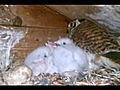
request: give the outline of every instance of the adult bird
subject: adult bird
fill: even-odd
[[[98,59],[101,59],[97,57],[101,57],[103,58],[103,57],[107,58],[107,63],[109,58],[110,61],[108,61],[113,63],[109,65],[111,65],[116,67],[117,66],[113,64],[119,64],[120,62],[120,45],[118,41],[117,41],[115,36],[113,35],[111,30],[107,27],[101,24],[100,24],[88,17],[83,17],[79,19],[75,19],[68,24],[67,32],[69,33],[69,38],[71,38],[74,42],[77,45],[81,48],[85,50],[86,52],[95,56],[94,60],[97,61],[96,59],[100,60]],[[105,59],[102,59],[103,62]]]

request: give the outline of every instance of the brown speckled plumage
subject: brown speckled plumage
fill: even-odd
[[[118,43],[114,38],[114,37],[109,29],[105,27],[90,19],[86,18],[82,20],[79,25],[75,27],[75,24],[74,27],[70,27],[70,24],[68,28],[69,29],[71,29],[71,32],[68,33],[71,33],[70,36],[77,45],[82,48],[88,52],[95,54],[101,55],[112,51],[119,52],[120,52],[120,47]]]

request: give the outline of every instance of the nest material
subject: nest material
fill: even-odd
[[[46,74],[41,74],[37,77],[33,77],[33,79],[31,79],[33,83],[33,85],[120,85],[120,71],[110,70],[112,69],[99,68],[101,69],[96,70],[86,74],[82,79],[79,79],[79,77],[73,78],[65,76],[61,76],[60,74],[52,74],[54,75]]]
[[[21,84],[22,85],[40,85],[44,86],[53,85],[59,85],[63,86],[70,85],[79,85],[77,86],[84,85],[96,85],[94,86],[98,85],[96,86],[103,85],[120,85],[120,71],[116,71],[111,69],[101,68],[100,69],[93,71],[92,71],[88,73],[81,79],[78,78],[80,77],[70,78],[72,77],[63,76],[58,73],[55,73],[51,75],[52,74],[46,73],[48,74],[42,73],[37,76],[33,76],[29,79],[30,80],[26,82]],[[4,83],[8,81],[2,80],[2,76],[1,78],[1,85],[6,85],[8,84]]]
[[[83,76],[76,77],[72,78],[74,77],[63,76],[58,73],[51,74],[47,73],[48,74],[42,73],[37,76],[31,76],[29,80],[24,83],[20,84],[21,85],[39,85],[37,86],[41,85],[39,86],[43,85],[41,86],[45,85],[43,86],[54,85],[58,85],[62,86],[71,85],[73,86],[74,84],[74,86],[79,85],[77,86],[86,85],[96,85],[94,86],[98,85],[96,86],[103,85],[120,85],[120,70],[116,70],[111,68],[108,69],[107,67],[103,67],[99,68],[100,69],[90,71]],[[16,68],[22,64],[22,62],[18,62],[16,61],[20,61],[22,60],[17,60],[19,59],[15,60],[14,64],[13,62],[12,64],[9,68],[8,71],[9,71],[14,68]],[[0,74],[0,85],[7,85],[9,84],[5,82],[8,82],[4,79],[3,78],[4,73]]]

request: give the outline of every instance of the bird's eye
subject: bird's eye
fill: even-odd
[[[48,55],[44,55],[45,59],[47,56]]]
[[[65,41],[64,43],[63,41],[63,45],[66,45]]]
[[[75,22],[72,22],[70,26],[73,28],[77,25],[76,24]]]

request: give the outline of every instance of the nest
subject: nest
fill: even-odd
[[[94,86],[113,85],[120,85],[120,71],[116,71],[115,69],[100,68],[98,69],[93,71],[89,71],[89,73],[86,73],[84,76],[80,77],[76,77],[72,78],[67,76],[63,76],[58,73],[50,74],[48,73],[44,74],[46,73],[42,73],[37,76],[31,76],[31,78],[27,81],[19,85],[31,85],[35,86],[33,85],[37,86],[35,85],[40,86],[51,86],[53,85],[66,86],[70,85],[68,86],[84,86],[82,85],[89,86],[87,85],[92,86],[90,85]],[[7,85],[9,84],[5,82],[8,82],[6,81],[2,78],[2,73],[0,79],[1,79],[0,82],[1,85]]]
[[[72,77],[63,76],[58,73],[55,73],[51,75],[52,74],[46,73],[47,74],[43,73],[42,73],[37,76],[32,76],[23,83],[19,84],[20,85],[36,85],[41,86],[46,85],[44,86],[53,85],[58,85],[63,86],[70,85],[74,86],[72,85],[79,85],[77,86],[84,85],[98,85],[96,86],[101,85],[120,85],[120,73],[119,69],[118,71],[114,69],[109,69],[102,67],[98,69],[93,71],[90,71],[83,76],[75,77],[74,78]],[[21,26],[22,22],[21,18],[12,14],[7,8],[3,9],[3,6],[0,6],[0,7],[1,12],[5,12],[0,15],[2,15],[2,19],[0,19],[0,23],[3,24],[14,25]],[[13,62],[11,66],[11,67],[8,68],[5,72],[4,74],[4,72],[0,72],[0,85],[9,85],[7,79],[5,79],[3,78],[7,71],[7,70],[10,71],[10,69],[15,68],[19,65],[21,60],[13,60]],[[1,40],[5,41],[6,43],[6,40],[4,39],[7,35],[9,36],[8,34],[4,33],[5,34],[0,34],[2,35]],[[10,53],[10,51],[7,51],[3,52],[3,50],[1,50],[1,55],[5,55],[2,53],[8,52]],[[1,56],[1,60],[3,60],[4,56]],[[8,67],[4,65],[4,61],[3,63],[3,66]],[[17,35],[13,33],[16,37]],[[4,30],[0,31],[3,32],[3,31]],[[2,69],[3,69],[3,67],[1,67]],[[14,62],[17,61],[19,62]],[[12,40],[11,42],[13,42]],[[9,44],[8,46],[10,46]],[[2,70],[0,70],[2,71],[4,70]],[[5,13],[7,14],[4,14]]]
[[[120,71],[112,70],[113,69],[100,68],[100,69],[93,71],[90,72],[84,75],[82,78],[76,77],[73,78],[65,76],[61,76],[60,74],[56,73],[52,75],[48,74],[45,74],[43,73],[36,77],[32,77],[30,81],[32,82],[32,85],[63,85],[61,86],[65,85],[63,86],[68,85],[79,85],[77,86],[82,85],[98,85],[96,86],[103,85],[120,85]]]

